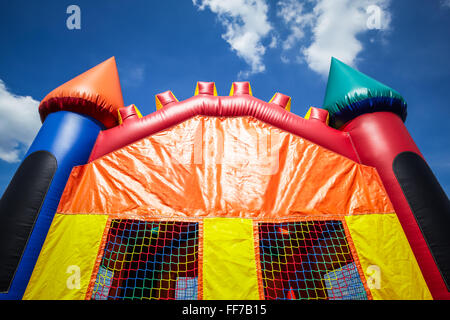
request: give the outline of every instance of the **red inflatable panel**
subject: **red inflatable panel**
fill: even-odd
[[[178,101],[170,90],[169,90],[162,93],[156,95],[156,99],[160,102],[162,106],[165,106],[171,103],[176,102]]]
[[[207,95],[198,95],[180,102],[172,101],[159,110],[153,113],[128,124],[124,124],[100,133],[90,157],[90,161],[160,131],[164,130],[198,115],[218,117],[228,117],[251,116],[266,123],[301,137],[353,160],[358,162],[358,158],[347,133],[336,130],[319,121],[306,120],[281,108],[276,105],[267,103],[246,94],[229,97],[219,97]],[[157,96],[162,100],[171,100],[172,94],[165,93]],[[235,87],[239,92],[243,92],[245,84],[243,88]]]
[[[327,123],[328,119],[328,111],[324,109],[322,109],[311,107],[310,111],[309,120],[316,120],[320,121],[324,123]]]
[[[249,82],[233,82],[232,87],[232,94],[230,95],[251,95],[251,91]]]
[[[290,98],[289,96],[280,93],[276,93],[270,103],[272,103],[281,107],[284,109],[288,105]]]
[[[134,119],[138,119],[138,116],[134,105],[129,105],[131,106],[124,107],[119,109],[119,111],[122,121],[128,121]]]
[[[213,82],[203,82],[199,81],[198,84],[198,94],[201,94],[214,95],[215,91],[215,83]]]

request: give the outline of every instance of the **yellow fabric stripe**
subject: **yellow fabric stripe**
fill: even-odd
[[[345,218],[359,258],[365,276],[374,300],[413,300],[432,299],[431,295],[401,226],[395,214],[372,214],[370,215],[364,215],[346,216]]]
[[[311,107],[310,107],[307,112],[304,118],[304,119],[308,120],[310,116],[311,112]]]
[[[253,227],[252,220],[248,219],[232,218],[212,218],[204,220],[203,255],[203,298],[210,300],[232,300],[236,299],[249,300],[255,300],[259,299],[258,283],[257,276],[253,235]]]
[[[156,110],[159,110],[163,107],[162,104],[156,95],[155,96]]]
[[[289,100],[285,108],[285,110],[289,111],[290,113],[291,109],[291,100],[293,99],[289,98]]]
[[[73,300],[84,299],[90,280],[104,230],[108,219],[108,215],[66,215],[56,214],[35,267],[23,298],[27,300]]]
[[[198,85],[198,81],[195,88],[194,96],[198,95],[199,90]]]
[[[117,108],[118,118],[119,124],[120,126],[123,122],[122,117],[119,110]]]
[[[139,109],[134,105],[133,105],[137,114],[138,118],[142,118],[143,117]]]

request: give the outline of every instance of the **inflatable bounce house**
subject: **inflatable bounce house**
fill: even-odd
[[[93,300],[138,299],[209,299],[213,300],[300,299],[356,300],[377,299],[450,299],[450,207],[448,199],[405,127],[406,103],[400,93],[332,58],[323,108],[311,107],[304,118],[290,112],[291,98],[278,92],[268,103],[254,98],[249,82],[233,82],[229,96],[218,96],[214,82],[197,82],[194,97],[179,102],[170,90],[156,95],[156,111],[143,117],[135,105],[124,106],[115,59],[111,58],[50,92],[39,105],[43,125],[0,201],[0,299],[80,299]]]

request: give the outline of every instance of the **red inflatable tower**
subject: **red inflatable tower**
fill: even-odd
[[[360,162],[376,168],[381,178],[432,294],[435,299],[450,299],[450,234],[448,230],[450,223],[450,208],[448,198],[427,164],[404,124],[406,117],[406,103],[397,92],[357,71],[333,58],[331,66],[324,106],[330,113],[332,126],[349,134]]]

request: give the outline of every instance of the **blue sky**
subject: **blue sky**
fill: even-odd
[[[4,191],[39,127],[37,105],[46,94],[61,84],[112,56],[116,56],[125,104],[135,103],[144,115],[155,111],[154,95],[170,89],[180,101],[193,95],[196,81],[215,81],[219,95],[228,95],[232,81],[249,79],[255,97],[268,101],[277,90],[292,97],[292,112],[304,116],[310,105],[320,107],[324,98],[329,61],[331,54],[400,92],[408,103],[407,128],[448,194],[450,190],[450,144],[449,140],[450,98],[450,1],[436,0],[273,0],[229,0],[101,1],[30,1],[17,0],[0,2],[0,184],[0,195]],[[74,4],[81,8],[81,30],[69,30],[66,25],[67,7]],[[367,7],[376,5],[380,18],[375,25],[366,23],[374,15]]]

